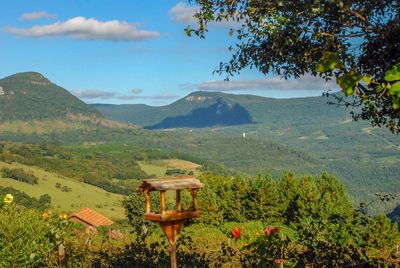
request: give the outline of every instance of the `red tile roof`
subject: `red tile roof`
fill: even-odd
[[[113,224],[114,222],[106,217],[95,211],[89,208],[85,208],[77,212],[70,214],[69,217],[75,217],[87,223],[88,224],[96,227],[101,226],[107,226]]]

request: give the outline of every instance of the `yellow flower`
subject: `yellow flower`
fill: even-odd
[[[59,217],[61,219],[67,219],[68,218],[68,214],[64,213],[62,214],[60,214]]]
[[[12,203],[14,198],[11,194],[7,194],[4,199],[4,203],[7,204],[11,204]]]

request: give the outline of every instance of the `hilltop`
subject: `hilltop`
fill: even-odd
[[[65,89],[53,83],[41,74],[36,72],[24,72],[9,76],[0,80],[0,121],[7,121],[20,120],[24,121],[35,120],[44,120],[64,118],[82,117],[101,118],[101,114],[95,109],[91,107],[71,94]]]
[[[131,129],[137,127],[130,124],[123,124],[105,118],[99,111],[88,105],[70,93],[65,89],[53,83],[41,74],[36,72],[24,72],[9,76],[0,80],[0,132],[7,133],[11,135],[18,134],[41,134],[59,132],[64,132],[79,129],[90,129],[98,127]]]

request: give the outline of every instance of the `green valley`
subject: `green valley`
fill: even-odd
[[[36,73],[22,73],[1,80],[4,89],[11,88],[16,92],[21,88],[33,86],[32,94],[47,96],[46,101],[57,103],[66,96],[70,103],[56,108],[44,105],[49,112],[40,110],[40,114],[51,113],[60,117],[40,116],[27,120],[10,110],[14,116],[0,122],[0,140],[39,145],[11,145],[9,159],[25,164],[36,166],[119,194],[127,194],[133,191],[135,182],[153,175],[160,176],[167,171],[164,159],[182,159],[202,165],[202,170],[209,170],[220,174],[252,176],[267,173],[276,178],[289,171],[299,174],[319,174],[324,171],[335,173],[346,185],[350,192],[352,201],[355,206],[362,202],[367,203],[374,199],[376,193],[388,193],[396,195],[399,183],[396,177],[399,173],[398,138],[382,129],[375,129],[362,122],[351,122],[349,111],[326,103],[330,98],[321,97],[290,99],[272,99],[249,95],[236,95],[208,92],[195,92],[167,106],[155,107],[139,105],[92,105],[111,119],[105,118],[98,112]],[[251,123],[242,122],[238,124],[226,125],[216,117],[214,126],[196,128],[194,123],[206,120],[209,113],[227,112],[229,120],[237,116],[228,109],[237,103],[251,116]],[[191,121],[192,127],[180,127],[161,130],[147,130],[137,126],[161,125],[185,117]],[[384,207],[378,202],[371,206],[370,213],[393,209],[397,201],[391,201]],[[19,95],[3,95],[11,101],[22,101],[27,110],[32,108],[26,101],[24,92]],[[46,95],[48,86],[54,95]],[[37,80],[43,82],[31,84]],[[72,107],[70,112],[66,107]],[[33,112],[23,111],[28,114]]]

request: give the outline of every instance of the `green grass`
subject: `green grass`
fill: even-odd
[[[14,180],[5,178],[0,178],[0,186],[7,187],[12,187],[21,191],[22,191],[31,196],[37,198],[44,194],[49,194],[52,199],[52,205],[55,210],[61,212],[73,212],[85,207],[88,207],[112,219],[124,219],[124,210],[121,204],[122,196],[108,192],[100,188],[48,172],[47,172],[35,167],[31,167],[17,163],[9,164],[0,161],[0,169],[4,167],[13,168],[20,168],[32,173],[39,178],[39,183],[36,185],[32,185]],[[69,192],[63,192],[55,187],[55,183],[59,183],[63,186],[67,186],[73,190]]]
[[[140,167],[145,173],[150,175],[154,175],[157,177],[162,177],[164,176],[167,169],[167,165],[161,160],[154,160],[152,161],[139,161],[138,163]]]
[[[157,177],[161,177],[165,176],[165,173],[168,168],[174,168],[183,169],[189,171],[193,171],[195,176],[196,175],[200,175],[200,172],[201,173],[199,169],[201,166],[195,163],[189,161],[177,159],[166,159],[162,160],[140,161],[138,163],[141,169],[145,172],[150,175],[154,175]]]

